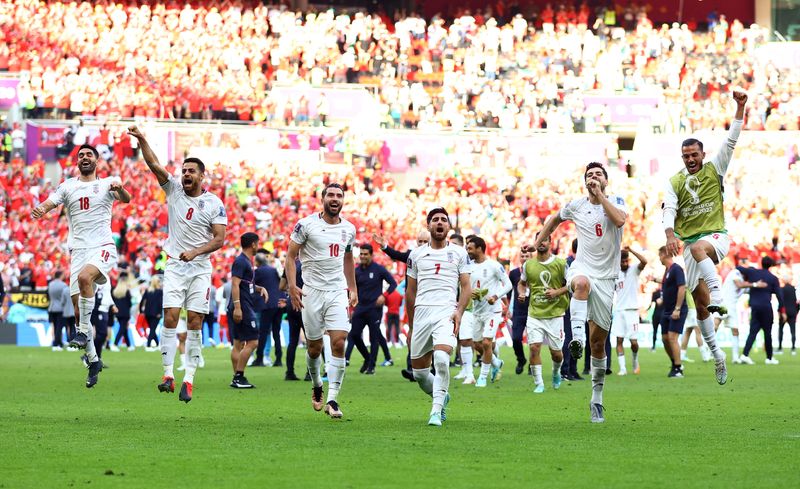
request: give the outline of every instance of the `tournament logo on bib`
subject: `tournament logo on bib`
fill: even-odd
[[[545,271],[540,272],[539,277],[543,285],[546,289],[550,289],[551,288],[550,283],[552,276],[551,272],[547,270],[543,270]]]

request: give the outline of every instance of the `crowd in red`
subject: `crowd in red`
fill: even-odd
[[[375,87],[378,111],[385,125],[424,128],[498,127],[523,129],[553,127],[569,131],[588,125],[605,126],[608,113],[585,108],[581,97],[590,90],[663,93],[665,98],[653,122],[669,131],[723,126],[721,97],[732,85],[753,90],[748,128],[797,128],[797,73],[753,62],[752,52],[769,37],[765,29],[720,17],[709,32],[694,31],[689,25],[653,26],[644,7],[629,7],[590,12],[586,3],[563,2],[511,16],[510,9],[480,11],[456,10],[452,19],[434,18],[428,21],[415,15],[347,14],[329,11],[300,13],[251,1],[198,2],[182,5],[177,2],[71,2],[19,0],[0,4],[0,70],[23,73],[23,97],[35,116],[84,114],[98,116],[243,119],[276,124],[306,124],[311,113],[327,113],[326,101],[315,107],[302,94],[294,98],[269,91],[276,84],[367,83]]]

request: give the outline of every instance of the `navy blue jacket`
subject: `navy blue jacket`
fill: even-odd
[[[396,281],[386,268],[372,261],[371,264],[365,267],[359,264],[355,269],[355,277],[358,294],[358,302],[357,307],[373,307],[378,299],[383,293],[383,281],[390,285],[386,293],[391,293],[396,289],[397,285]]]
[[[140,312],[144,312],[145,316],[154,317],[162,315],[163,305],[163,290],[159,288],[152,291],[146,291],[143,296],[142,301],[140,304]]]
[[[256,268],[254,281],[255,285],[263,287],[268,291],[269,300],[265,302],[260,294],[254,294],[254,304],[256,312],[265,309],[269,309],[278,308],[278,300],[282,295],[279,288],[280,278],[277,269],[269,265],[264,265]]]
[[[512,319],[520,320],[521,319],[527,318],[527,315],[529,306],[530,294],[528,294],[522,304],[517,300],[517,286],[521,278],[522,272],[522,267],[515,267],[509,274],[509,278],[512,284],[512,290],[508,293],[507,297],[509,301],[509,304],[512,309]]]
[[[124,297],[119,298],[115,297],[112,292],[112,297],[115,305],[118,311],[116,315],[119,318],[130,318],[131,316],[132,300],[131,296],[130,291],[127,291]]]
[[[767,283],[767,287],[761,288],[751,287],[749,290],[749,304],[751,308],[772,309],[771,296],[774,293],[778,300],[780,310],[784,310],[783,294],[777,277],[767,270],[752,268],[745,268],[739,267],[748,282],[754,283],[761,280]]]

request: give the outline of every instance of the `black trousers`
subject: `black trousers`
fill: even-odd
[[[383,335],[380,329],[382,314],[382,307],[378,307],[373,321],[369,323],[370,341],[370,368],[375,368],[377,362],[378,350],[379,346],[383,353],[385,360],[391,360],[391,356],[386,339]]]
[[[280,336],[280,329],[283,310],[278,308],[269,308],[261,311],[259,326],[259,333],[258,344],[256,352],[256,362],[263,361],[264,352],[271,333],[275,345],[274,350],[276,363],[281,362],[282,356],[282,346]]]
[[[63,330],[66,325],[62,312],[50,312],[49,315],[54,328],[54,335],[52,343],[52,347],[63,347]]]
[[[784,328],[785,325],[788,325],[790,333],[791,339],[791,348],[795,350],[796,344],[796,324],[797,314],[788,315],[785,322],[782,317],[779,321],[778,348],[778,350],[782,350],[782,340]]]
[[[380,312],[377,307],[356,307],[351,318],[351,330],[348,336],[348,342],[345,353],[345,357],[349,362],[354,345],[362,355],[368,367],[370,363],[371,355],[363,340],[363,331],[365,327],[370,328],[370,337],[372,342],[372,337],[370,324],[375,321],[376,312],[378,316],[377,320],[380,321]]]
[[[573,376],[578,374],[577,367],[577,359],[573,358],[569,349],[569,344],[572,340],[573,336],[572,334],[569,310],[567,310],[564,319],[564,329],[565,337],[562,349],[563,360],[561,371],[562,376],[567,375],[571,375]]]
[[[95,332],[93,340],[98,357],[102,357],[102,352],[108,337],[108,313],[98,311],[93,313],[91,321],[95,328]]]
[[[146,344],[147,348],[151,346],[151,341],[155,342],[155,346],[159,346],[159,340],[157,334],[157,327],[161,317],[155,316],[146,316],[146,320],[148,324],[149,329],[148,336]]]
[[[773,312],[771,307],[751,307],[750,331],[747,338],[743,352],[743,356],[748,356],[758,334],[762,330],[764,331],[765,339],[764,345],[767,358],[771,359],[773,355],[771,332],[774,318]]]
[[[512,343],[516,358],[518,363],[527,363],[527,356],[525,353],[523,342],[523,336],[526,328],[527,318],[527,314],[526,316],[512,317],[512,326],[511,330],[512,334]]]
[[[301,329],[304,329],[301,313],[290,309],[287,313],[287,317],[289,325],[289,336],[286,355],[286,373],[294,373],[294,367],[296,352],[299,342],[299,338]]]
[[[70,317],[64,317],[64,321],[67,334],[67,340],[70,341],[73,339],[76,334],[76,319],[74,315]]]
[[[119,328],[114,340],[114,345],[119,345],[120,341],[124,339],[127,346],[132,346],[128,330],[130,318],[128,317],[119,317],[118,315],[117,319],[119,324]]]
[[[208,330],[208,337],[207,337],[210,341],[213,340],[214,332],[214,326],[217,320],[216,316],[212,313],[209,313],[204,316],[204,324]]]
[[[400,318],[399,314],[387,314],[387,329],[386,340],[395,343],[399,343],[400,329]]]

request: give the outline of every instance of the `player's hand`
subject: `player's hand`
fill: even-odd
[[[289,289],[289,294],[292,306],[295,311],[300,311],[304,307],[302,302],[302,298],[305,294],[300,288],[295,285],[291,285]]]
[[[136,125],[133,125],[128,127],[128,133],[129,135],[138,139],[142,139],[145,137],[144,136]]]
[[[372,233],[372,238],[374,242],[376,242],[382,249],[386,244],[386,240],[381,234],[377,233]]]
[[[587,188],[592,196],[596,197],[600,197],[602,194],[602,189],[599,181],[593,178],[589,178],[586,183]]]
[[[631,247],[628,245],[627,245],[623,247],[622,250],[630,253],[631,251]]]
[[[31,212],[31,216],[33,219],[37,219],[41,218],[44,214],[44,211],[43,206],[39,205],[34,208]]]
[[[753,287],[758,288],[765,288],[769,285],[765,282],[766,281],[760,280],[754,283],[753,282]]]
[[[782,320],[784,323],[788,321],[787,320],[788,318],[786,313],[781,313],[780,315]]]
[[[735,91],[731,94],[734,100],[737,104],[739,106],[744,106],[748,100],[748,96],[745,92],[741,91]]]
[[[269,301],[269,296],[268,292],[264,287],[258,286],[257,287],[257,291],[262,297],[265,302]]]
[[[523,303],[524,303],[528,296],[528,294],[523,295],[519,294],[518,293],[517,298],[518,302]]]
[[[118,192],[122,190],[122,184],[118,182],[112,182],[109,186],[109,190],[113,192]]]
[[[233,313],[233,319],[235,323],[240,323],[242,320],[243,316],[241,308],[241,306],[237,303],[234,308]]]
[[[286,299],[282,298],[280,299],[278,299],[278,307],[280,308],[284,308],[287,306],[287,302]]]
[[[547,289],[544,294],[547,299],[550,300],[556,299],[558,296],[557,290],[555,289]]]
[[[453,322],[454,330],[453,329],[454,333],[457,339],[460,328],[460,324],[461,316],[458,312],[459,311],[455,311],[451,317],[451,321]],[[410,345],[410,340],[409,343]]]
[[[672,320],[678,320],[680,317],[680,311],[679,309],[675,309],[670,316]]]
[[[351,308],[356,306],[358,302],[358,298],[357,291],[353,290],[349,290],[348,292],[349,300],[349,304]]]
[[[668,254],[673,257],[678,255],[680,250],[678,239],[674,235],[667,238],[666,247]]]
[[[494,305],[497,302],[498,298],[495,294],[487,299],[487,301],[490,305]]]
[[[185,251],[180,254],[179,258],[181,261],[188,262],[192,261],[193,259],[197,257],[199,253],[195,250],[188,250],[190,251]]]
[[[473,289],[471,293],[471,299],[474,300],[480,300],[480,293],[477,289]]]
[[[385,297],[382,295],[380,295],[376,301],[376,306],[380,307],[384,306],[385,302]]]

